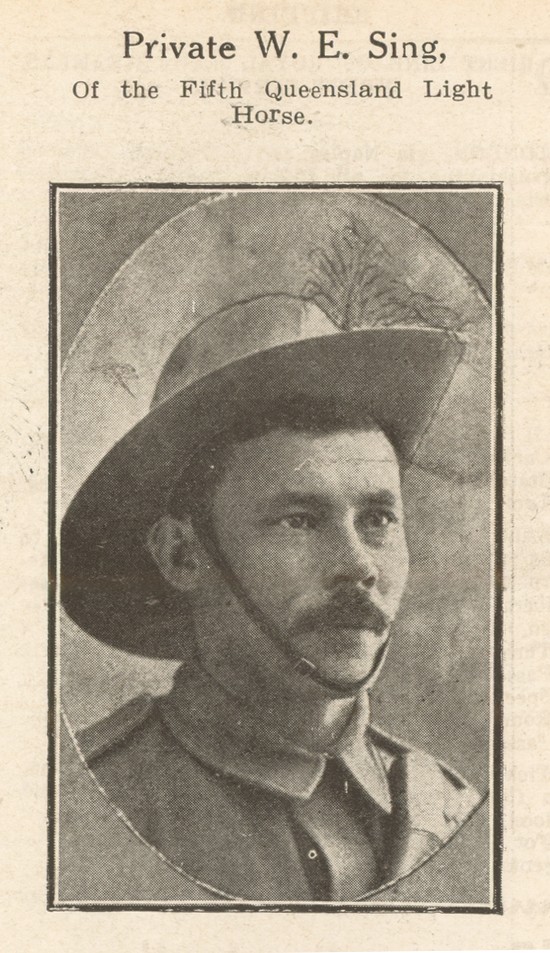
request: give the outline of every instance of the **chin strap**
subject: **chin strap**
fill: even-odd
[[[376,656],[374,664],[367,676],[357,682],[337,682],[326,678],[320,674],[315,664],[295,651],[283,638],[278,629],[250,597],[222,550],[213,527],[210,515],[199,511],[192,514],[192,522],[196,534],[209,556],[231,590],[254,623],[270,640],[291,664],[295,673],[309,678],[338,697],[347,697],[357,694],[372,678],[374,674],[382,665],[388,648],[388,640],[381,646]]]

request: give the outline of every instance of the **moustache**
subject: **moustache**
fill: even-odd
[[[324,605],[307,610],[299,616],[293,627],[294,632],[304,632],[317,629],[344,628],[353,628],[371,630],[380,636],[391,624],[392,619],[364,593],[359,590],[340,592]]]

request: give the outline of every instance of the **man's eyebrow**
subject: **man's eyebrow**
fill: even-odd
[[[332,505],[334,501],[329,493],[307,493],[288,491],[282,491],[264,501],[269,508],[275,508],[283,506],[299,506],[320,508]],[[362,506],[368,506],[379,505],[391,507],[395,507],[399,502],[397,495],[386,488],[360,494],[360,502]]]
[[[266,499],[265,502],[268,506],[274,508],[282,506],[301,506],[320,507],[330,503],[330,496],[327,494],[308,493],[288,491],[282,491]]]
[[[380,505],[394,507],[398,505],[399,499],[397,495],[392,491],[386,489],[382,489],[368,493],[361,494],[362,501],[367,505]]]

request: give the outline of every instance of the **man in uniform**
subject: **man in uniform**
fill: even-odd
[[[130,825],[168,860],[216,896],[263,901],[353,901],[372,894],[420,865],[449,839],[481,801],[476,791],[450,767],[375,728],[369,720],[369,690],[382,667],[407,578],[408,560],[400,475],[429,425],[460,360],[463,345],[454,333],[419,327],[369,328],[341,333],[314,302],[281,294],[235,304],[200,324],[178,344],[164,367],[149,414],[111,450],[84,484],[69,509],[62,526],[62,598],[68,613],[84,630],[107,643],[146,656],[181,660],[171,692],[161,697],[141,696],[78,736],[80,752],[108,797],[124,814]]]

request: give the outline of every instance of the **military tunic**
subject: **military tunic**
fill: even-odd
[[[178,671],[172,692],[159,698],[143,695],[78,735],[79,749],[108,798],[123,812],[130,825],[168,861],[219,896],[258,901],[350,901],[364,897],[414,869],[446,842],[480,802],[479,794],[458,774],[429,755],[389,736],[370,725],[367,693],[360,696],[346,730],[330,753],[308,752],[280,734],[275,727],[220,686],[198,664],[188,663]]]

